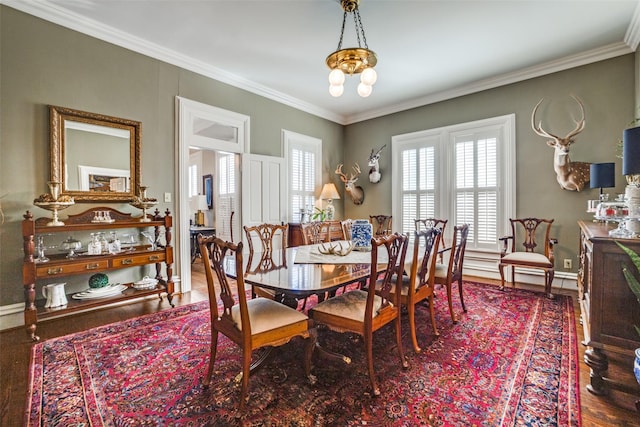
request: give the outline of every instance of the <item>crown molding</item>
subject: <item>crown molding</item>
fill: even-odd
[[[545,63],[446,90],[423,97],[358,114],[344,116],[274,90],[172,50],[165,48],[98,22],[68,11],[48,1],[26,0],[0,0],[0,3],[42,19],[162,61],[272,100],[299,110],[342,125],[347,125],[387,115],[510,84],[635,52],[640,42],[640,0],[627,30],[624,41]]]
[[[610,45],[530,67],[510,73],[504,74],[453,88],[405,102],[393,105],[380,109],[368,111],[361,114],[345,117],[346,124],[350,124],[439,102],[522,81],[589,64],[634,52],[630,46],[623,42],[619,42]]]
[[[0,3],[15,9],[53,23],[136,52],[162,61],[264,97],[305,112],[343,125],[344,118],[340,115],[243,78],[237,75],[169,49],[163,47],[114,28],[71,12],[52,3],[33,0],[0,0]]]

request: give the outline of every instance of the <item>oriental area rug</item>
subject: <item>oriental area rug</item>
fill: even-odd
[[[363,342],[358,336],[319,330],[319,342],[326,348],[351,357],[351,365],[315,357],[313,371],[318,380],[312,386],[304,376],[302,343],[297,339],[273,351],[262,367],[252,374],[249,383],[249,401],[243,414],[236,413],[240,386],[233,380],[240,371],[240,349],[220,334],[217,360],[209,389],[200,384],[208,363],[210,334],[208,305],[204,302],[176,308],[42,342],[32,348],[29,392],[24,424],[30,426],[76,425],[95,426],[406,426],[580,426],[580,415],[577,347],[572,298],[561,296],[549,301],[540,293],[511,289],[501,292],[495,286],[464,282],[466,314],[457,302],[454,306],[460,322],[452,324],[444,290],[437,290],[436,309],[440,337],[434,338],[426,307],[417,308],[418,335],[422,353],[413,352],[405,314],[403,318],[403,342],[410,369],[403,370],[398,358],[392,324],[375,333],[373,353],[382,394],[377,398],[370,394]]]

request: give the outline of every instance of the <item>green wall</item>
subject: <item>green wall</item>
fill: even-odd
[[[559,240],[557,258],[576,257],[578,245],[577,219],[591,219],[585,211],[586,200],[596,197],[597,191],[588,189],[580,193],[560,190],[552,167],[553,151],[530,128],[530,111],[541,97],[547,100],[540,116],[549,130],[562,134],[574,128],[569,116],[576,108],[568,94],[575,94],[584,100],[587,126],[571,149],[572,160],[593,162],[616,161],[619,172],[621,162],[615,158],[615,145],[634,113],[637,66],[633,54],[351,125],[345,127],[183,69],[130,51],[53,24],[0,5],[0,198],[5,219],[0,226],[0,306],[23,301],[21,266],[23,256],[20,223],[27,208],[39,216],[49,215],[32,204],[34,198],[46,191],[49,169],[47,104],[142,121],[142,183],[149,186],[149,195],[158,198],[165,192],[175,193],[175,97],[179,96],[251,116],[251,152],[257,154],[281,156],[281,130],[285,129],[323,139],[323,183],[333,179],[341,193],[341,200],[336,201],[337,217],[367,217],[370,212],[391,212],[390,140],[394,135],[513,113],[516,117],[517,156],[517,214],[556,218],[555,233]],[[345,199],[344,187],[333,172],[337,164],[344,162],[347,168],[356,161],[363,167],[363,174],[358,184],[364,187],[366,196],[362,207]],[[379,184],[369,184],[366,174],[366,161],[372,148],[378,148],[387,143],[380,164],[383,176]],[[158,209],[176,211],[172,203],[160,203]],[[68,210],[76,213],[92,205],[78,204]],[[112,207],[131,212],[135,210],[122,203]],[[619,175],[615,192],[622,192],[624,185]]]
[[[369,213],[391,214],[391,136],[514,113],[516,117],[516,216],[554,218],[553,234],[560,241],[555,251],[556,259],[573,258],[574,273],[577,269],[578,241],[579,232],[576,220],[592,220],[592,216],[586,213],[587,200],[596,198],[599,190],[587,188],[580,192],[563,191],[557,182],[553,166],[554,150],[546,145],[546,139],[535,134],[531,127],[531,111],[538,101],[544,97],[546,102],[540,107],[537,118],[542,119],[544,128],[563,137],[573,129],[572,113],[578,119],[579,109],[570,94],[578,96],[585,105],[586,127],[571,147],[570,156],[572,160],[592,162],[616,162],[616,190],[608,189],[608,193],[623,193],[625,184],[621,171],[621,161],[616,156],[616,145],[622,136],[622,131],[633,117],[635,84],[634,79],[634,54],[624,56],[457,98],[348,126],[346,130],[344,155],[347,167],[354,163],[365,164],[371,149],[388,143],[380,162],[383,177],[380,183],[371,185],[365,174],[358,182],[365,190],[365,202],[358,207],[349,200],[345,205],[345,215],[352,218],[368,218]]]
[[[21,271],[23,255],[21,221],[27,208],[37,217],[51,215],[32,204],[34,198],[48,191],[46,183],[49,179],[48,104],[142,121],[142,183],[149,187],[148,195],[161,201],[163,192],[175,193],[175,97],[179,96],[251,116],[251,152],[255,154],[282,156],[281,130],[285,129],[323,139],[323,165],[334,165],[342,160],[343,126],[191,72],[76,32],[4,6],[0,6],[0,198],[5,220],[0,226],[0,306],[24,301]],[[61,213],[61,217],[90,208],[91,204],[78,204]],[[122,211],[140,213],[126,204],[110,205]],[[158,209],[176,211],[174,203],[158,203]],[[327,168],[322,179],[327,180],[331,171]],[[342,206],[338,204],[337,214],[342,217]],[[178,240],[176,223],[173,242]]]

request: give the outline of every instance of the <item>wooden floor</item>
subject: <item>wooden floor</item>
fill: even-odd
[[[23,414],[25,409],[31,344],[23,328],[0,332],[0,388],[2,395],[0,410],[0,426],[23,426]],[[584,389],[589,380],[589,370],[584,363],[580,362],[580,390],[582,421],[582,426],[640,426],[640,414],[634,410],[634,401],[640,397],[615,391],[604,397],[594,396]],[[156,299],[139,302],[47,321],[40,324],[37,333],[44,340],[135,317],[140,315],[170,308],[166,300],[160,302]],[[192,284],[192,291],[185,295],[178,295],[173,298],[176,306],[183,305],[203,300],[207,298],[202,265],[199,260],[193,265]],[[632,366],[619,366],[613,360],[609,367],[612,376],[622,373],[632,379]],[[579,307],[576,301],[576,294],[566,291],[573,296],[577,323],[578,340],[582,340],[583,332],[579,321]],[[583,359],[584,347],[579,345],[579,361]]]

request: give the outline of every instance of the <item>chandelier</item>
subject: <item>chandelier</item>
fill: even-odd
[[[329,75],[329,80],[330,84],[329,91],[332,96],[337,97],[343,94],[344,88],[345,74],[361,74],[360,81],[357,90],[358,94],[362,97],[367,97],[371,94],[373,85],[377,79],[377,74],[373,67],[377,64],[377,56],[373,51],[368,49],[367,43],[358,8],[360,0],[340,0],[341,6],[344,12],[341,32],[337,50],[329,55],[326,59],[327,66],[332,70]],[[358,43],[358,47],[356,47],[342,49],[342,45],[346,21],[347,19],[347,14],[352,14],[355,25],[356,35]],[[361,44],[361,38],[364,45],[363,48]]]

